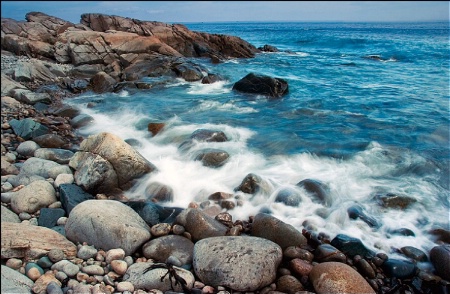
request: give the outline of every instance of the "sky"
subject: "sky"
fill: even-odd
[[[99,13],[133,18],[148,21],[157,21],[169,23],[208,22],[263,21],[291,21],[310,22],[333,21],[356,22],[388,22],[397,21],[401,22],[418,21],[449,21],[450,1],[1,1],[1,18],[12,18],[20,21],[25,20],[25,14],[32,11],[37,11],[75,23],[79,23],[81,14],[86,13]]]

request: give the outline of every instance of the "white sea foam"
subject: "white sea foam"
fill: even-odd
[[[190,83],[189,89],[187,91],[188,94],[197,95],[217,95],[231,92],[231,86],[228,85],[228,82],[224,81],[219,81],[209,84],[203,84],[199,81],[197,82]]]
[[[259,111],[251,107],[244,107],[236,105],[233,101],[222,103],[218,101],[212,100],[202,100],[200,104],[196,107],[193,108],[188,111],[191,112],[197,112],[208,111],[212,110],[227,111],[235,113],[255,113]]]

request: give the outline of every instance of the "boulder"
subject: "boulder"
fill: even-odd
[[[122,188],[131,181],[156,170],[156,167],[147,160],[127,143],[119,137],[110,133],[103,132],[99,134],[90,136],[81,143],[79,149],[69,162],[69,166],[75,170],[75,179],[76,183],[88,191],[98,193],[110,191],[117,187]]]
[[[72,209],[65,225],[67,239],[76,243],[86,242],[96,248],[106,250],[118,248],[122,248],[127,255],[131,255],[146,242],[150,239],[150,228],[140,216],[132,209],[123,203],[113,200],[86,200]]]
[[[278,78],[263,75],[259,75],[252,73],[250,73],[234,84],[232,89],[241,92],[254,94],[258,94],[267,96],[271,98],[278,98],[288,93],[288,83],[284,79]]]
[[[272,241],[278,244],[283,250],[290,246],[300,246],[306,245],[307,241],[301,232],[296,229],[291,225],[284,222],[268,214],[264,213],[258,213],[254,218],[252,226],[252,235],[258,237],[264,238]]]
[[[41,209],[50,205],[57,201],[56,193],[53,187],[49,182],[41,180],[31,182],[31,183],[18,191],[19,192],[14,193],[11,199],[11,209],[18,214],[22,212],[35,213]]]
[[[142,252],[145,257],[155,260],[156,262],[160,262],[165,263],[167,259],[171,256],[176,257],[181,263],[181,265],[191,264],[193,257],[194,243],[190,240],[182,236],[174,235],[167,235],[157,238],[153,239],[146,243],[142,247]]]
[[[376,292],[362,276],[358,272],[348,265],[340,262],[324,262],[314,266],[309,275],[310,280],[314,287],[316,293],[321,294],[329,293],[356,294],[375,294]]]
[[[228,287],[236,291],[255,291],[264,287],[275,281],[278,267],[282,259],[282,249],[274,242],[261,238],[250,236],[224,236],[222,237],[214,237],[203,239],[195,243],[194,249],[193,266],[195,273],[202,282],[213,287],[222,286]]]

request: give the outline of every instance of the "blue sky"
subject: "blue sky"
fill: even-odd
[[[1,1],[1,16],[25,21],[25,14],[31,11],[38,11],[76,23],[80,22],[80,15],[84,13],[100,13],[135,18],[140,20],[157,21],[172,23],[198,22],[233,21],[341,21],[357,22],[413,21],[440,21],[449,20],[449,1],[312,1]]]

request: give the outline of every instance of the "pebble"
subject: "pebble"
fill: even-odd
[[[120,275],[124,275],[126,272],[128,268],[128,266],[126,262],[122,260],[112,260],[110,264],[112,269],[118,274]]]
[[[63,251],[60,249],[52,249],[48,252],[48,256],[51,261],[55,263],[64,259],[65,255]]]

